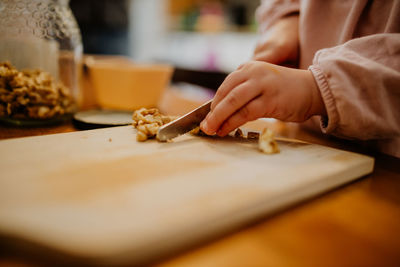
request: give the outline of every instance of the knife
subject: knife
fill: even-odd
[[[156,138],[160,141],[164,142],[172,139],[178,136],[186,133],[190,131],[199,126],[200,122],[204,119],[209,112],[211,107],[212,99],[199,107],[188,113],[171,122],[166,124],[159,128]]]

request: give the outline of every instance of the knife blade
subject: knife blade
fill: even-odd
[[[211,106],[212,100],[208,101],[199,107],[188,113],[171,122],[166,124],[159,128],[156,138],[160,141],[164,142],[172,139],[178,136],[186,133],[199,126],[200,122],[204,119],[209,112]]]

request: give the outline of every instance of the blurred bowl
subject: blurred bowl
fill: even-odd
[[[89,59],[85,61],[88,68],[90,80],[92,85],[97,104],[102,108],[121,110],[134,110],[143,107],[149,108],[158,106],[159,101],[170,81],[173,71],[173,67],[169,65],[159,64],[137,64],[125,58],[118,57],[112,58]]]

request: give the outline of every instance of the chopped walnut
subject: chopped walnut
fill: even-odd
[[[242,130],[239,128],[237,128],[234,134],[234,137],[239,138],[243,138],[244,136]]]
[[[279,153],[280,151],[277,143],[275,140],[274,133],[269,129],[265,128],[259,138],[259,148],[263,153],[270,154]]]
[[[199,135],[200,132],[200,130],[201,132],[200,127],[195,127],[197,128],[192,129],[189,133],[193,135]]]
[[[9,62],[0,63],[0,116],[21,119],[48,119],[68,113],[72,113],[75,109],[75,105],[71,95],[69,89],[61,83],[56,81],[50,74],[39,70],[27,70],[19,71],[12,66]]]
[[[247,139],[259,139],[260,134],[257,132],[250,132],[250,130],[247,134]]]
[[[145,109],[147,108],[142,108],[135,111],[132,118],[133,120],[132,125],[136,128],[138,132],[136,137],[137,141],[145,141],[149,139],[155,138],[158,130],[161,126],[173,120],[173,117],[163,115],[155,108]]]
[[[197,136],[209,136],[201,130],[200,127],[197,127],[195,128],[189,132],[191,134]]]
[[[139,131],[138,130],[136,138],[138,142],[139,141],[142,142],[147,140],[148,138],[147,134],[143,132]]]

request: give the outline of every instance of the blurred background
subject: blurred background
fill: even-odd
[[[256,41],[256,28],[254,16],[256,8],[259,4],[260,0],[84,0],[71,0],[70,5],[80,27],[83,39],[84,53],[88,54],[123,55],[140,62],[161,62],[173,64],[178,70],[188,70],[227,73],[233,71],[236,67],[250,58]],[[216,87],[211,83],[209,87]]]

